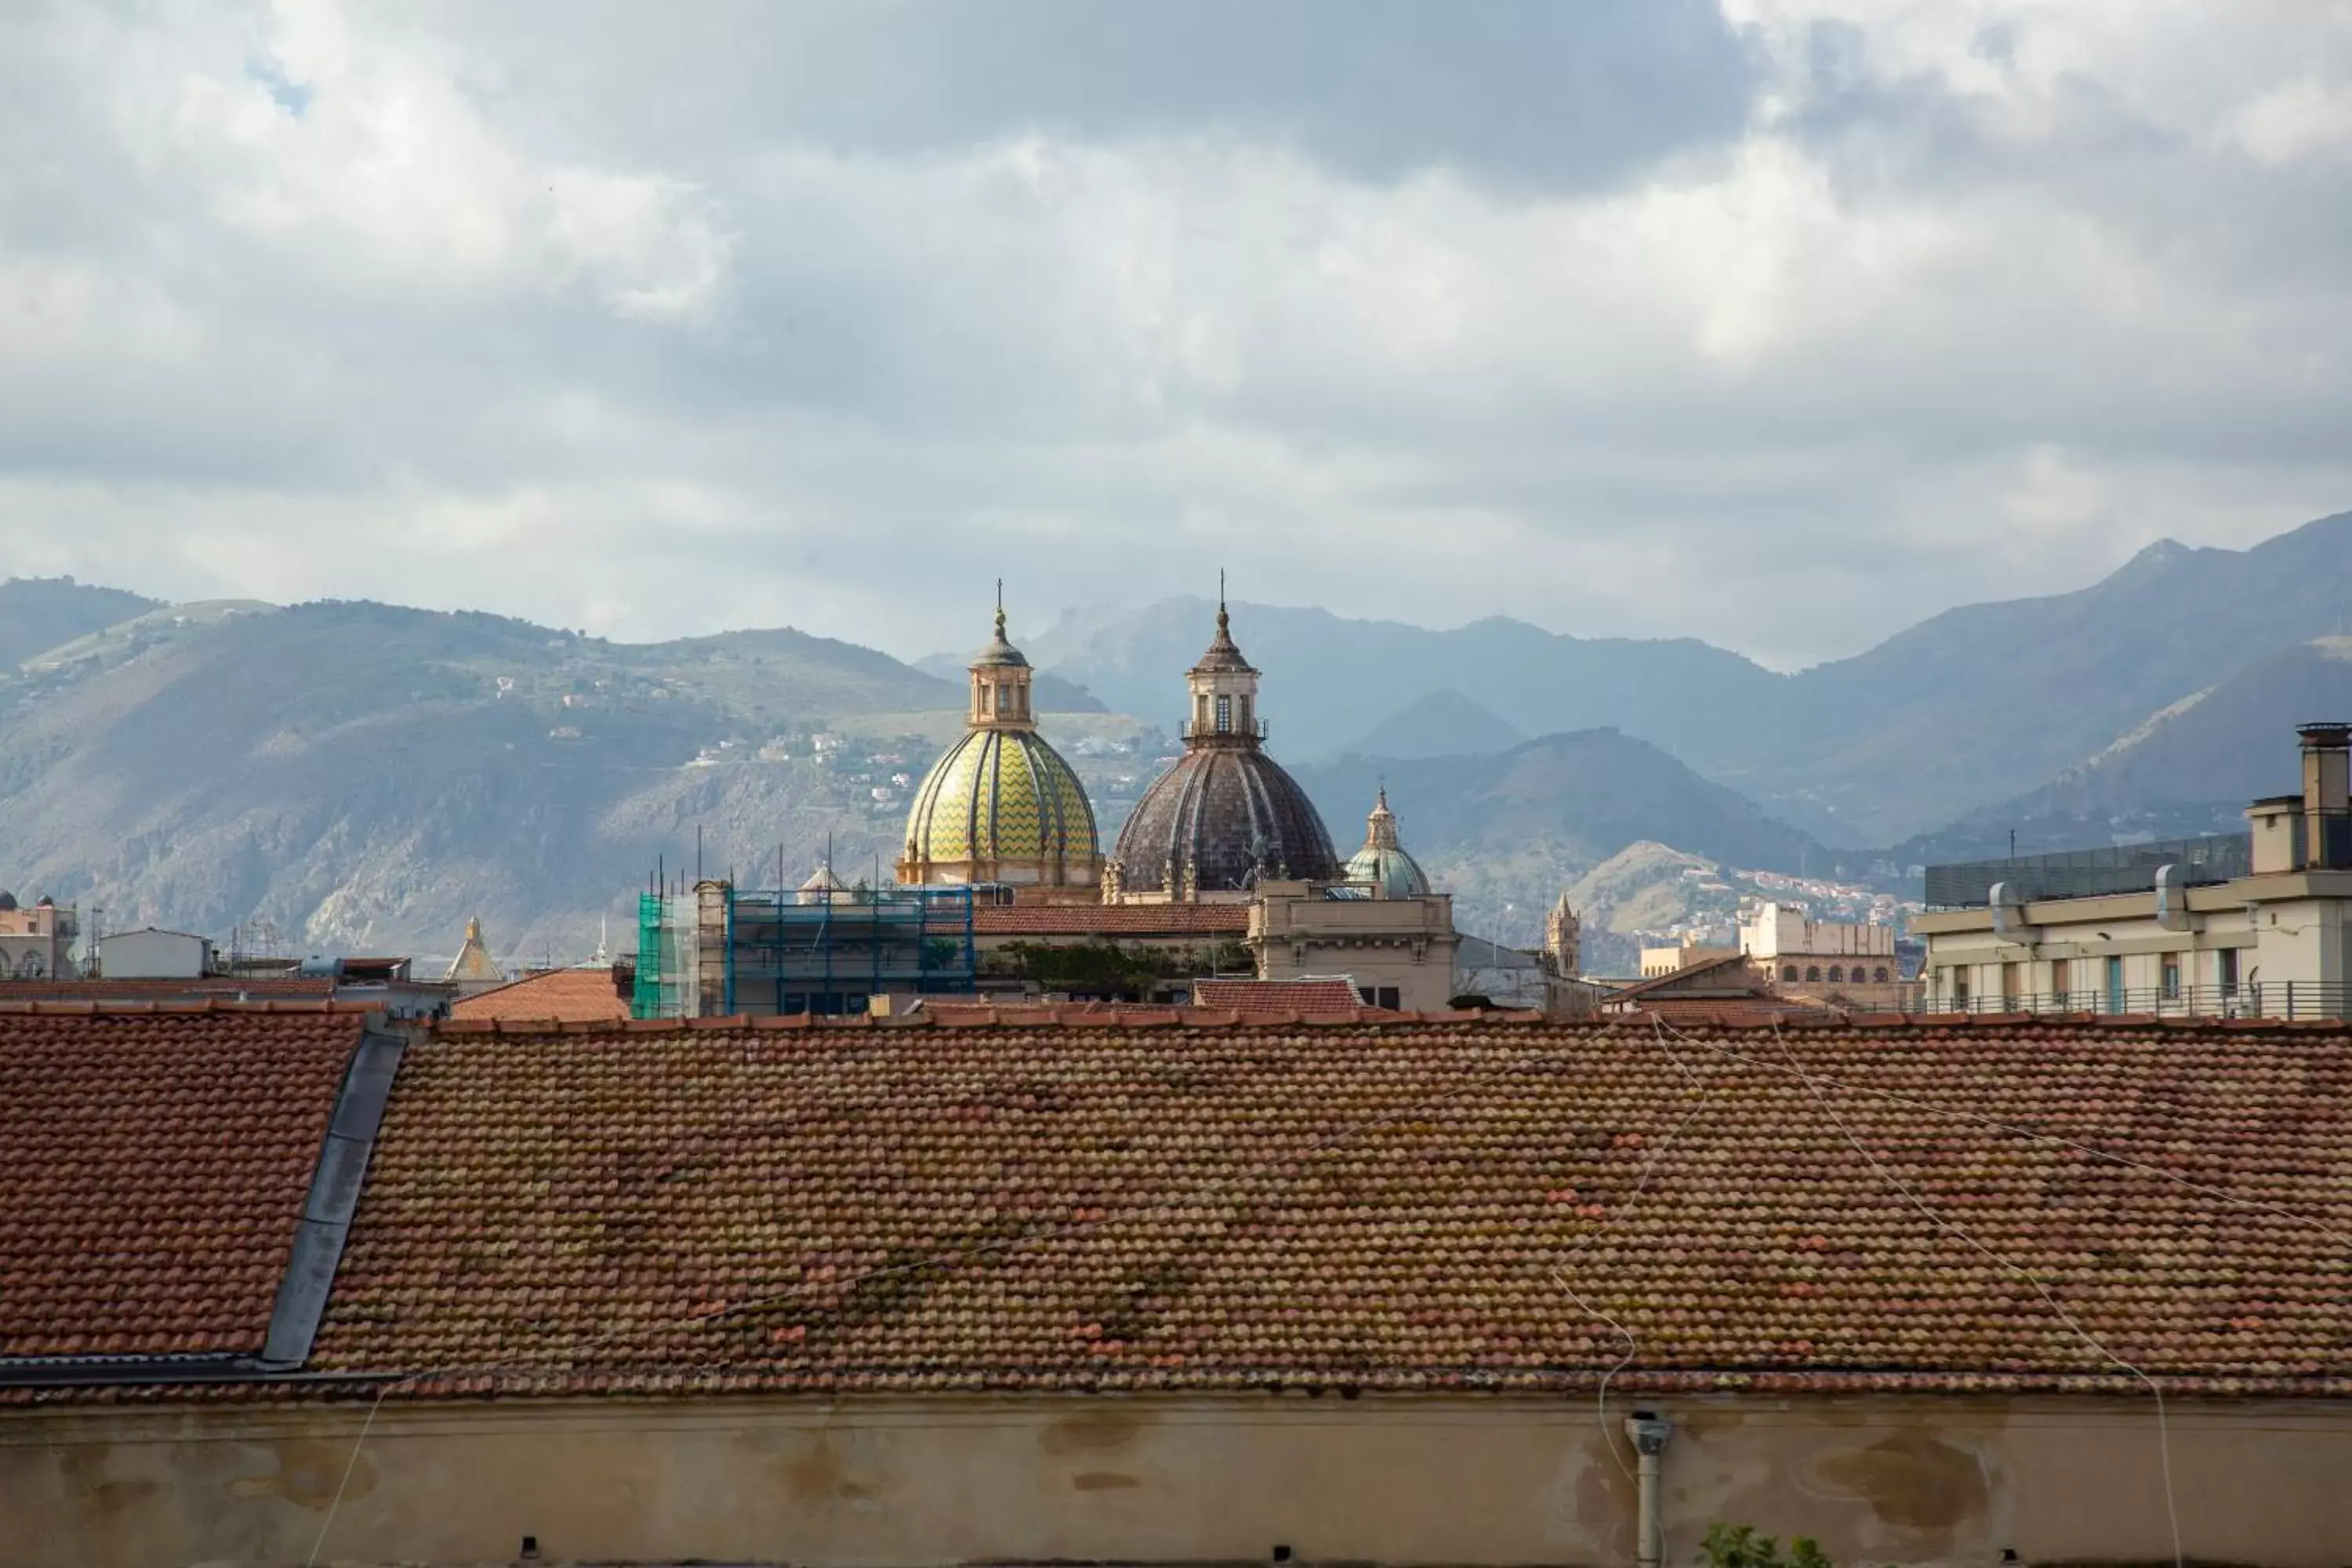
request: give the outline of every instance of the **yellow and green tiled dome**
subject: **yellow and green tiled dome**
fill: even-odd
[[[1096,821],[1082,784],[1067,763],[1032,730],[975,729],[967,733],[935,763],[916,795],[906,828],[909,858],[935,866],[969,865],[973,879],[1061,879],[1044,874],[1061,868],[1082,878],[1089,874],[1099,854]]]

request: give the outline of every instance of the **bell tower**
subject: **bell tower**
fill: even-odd
[[[1256,748],[1264,736],[1257,712],[1259,671],[1249,665],[1231,636],[1222,571],[1214,637],[1198,663],[1186,672],[1191,705],[1182,737],[1190,751],[1218,747]]]
[[[1568,894],[1564,891],[1546,920],[1545,950],[1556,974],[1562,979],[1575,979],[1580,976],[1580,921],[1570,903]]]

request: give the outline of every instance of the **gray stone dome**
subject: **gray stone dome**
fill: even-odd
[[[1278,763],[1254,744],[1197,745],[1171,766],[1143,795],[1119,834],[1113,858],[1119,889],[1126,893],[1169,891],[1180,896],[1246,891],[1265,879],[1339,879],[1339,864],[1327,830],[1305,792]]]

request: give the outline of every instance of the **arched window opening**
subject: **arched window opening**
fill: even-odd
[[[1845,979],[1843,966],[1837,965],[1832,965],[1828,972],[1828,981],[1832,984],[1841,983]]]
[[[1809,982],[1818,983],[1822,977],[1819,966],[1815,965],[1806,967],[1805,979]]]
[[[1781,973],[1781,978],[1784,982],[1792,983],[1797,982],[1799,978],[1799,968],[1793,964],[1788,964],[1783,966]]]
[[[1873,978],[1875,983],[1884,984],[1888,982],[1888,970],[1884,966],[1877,966],[1873,973]]]

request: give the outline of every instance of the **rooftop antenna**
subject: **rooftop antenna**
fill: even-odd
[[[703,849],[704,842],[704,833],[703,825],[698,821],[697,829],[695,874],[696,883],[699,884],[704,879]]]

